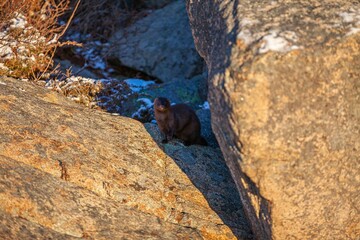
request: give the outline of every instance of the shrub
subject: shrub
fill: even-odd
[[[52,60],[55,49],[60,46],[67,45],[73,45],[77,43],[73,42],[59,42],[59,39],[66,29],[66,25],[59,26],[58,22],[58,18],[64,14],[68,10],[69,6],[70,0],[6,0],[0,4],[0,74],[20,78],[26,78],[34,80],[39,80],[43,74],[53,67],[53,62]]]

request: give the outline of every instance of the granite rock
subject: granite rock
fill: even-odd
[[[115,32],[110,41],[114,48],[110,57],[118,59],[122,65],[144,72],[149,75],[159,79],[164,82],[168,82],[177,79],[182,78],[189,79],[203,72],[204,63],[202,59],[196,51],[192,37],[184,2],[182,1],[176,1],[165,6],[164,8],[149,12],[147,16],[135,22],[126,28],[122,28]]]
[[[232,180],[219,151],[194,145],[188,150],[183,145],[179,150],[183,156],[178,154],[176,160],[169,157],[158,145],[140,122],[127,118],[83,107],[54,92],[41,88],[37,85],[1,76],[0,84],[0,236],[10,239],[39,238],[62,239],[88,238],[95,239],[251,239],[252,236]],[[197,161],[205,164],[206,160],[218,162],[202,168]],[[224,190],[215,185],[223,186]],[[188,159],[184,156],[194,156]]]
[[[331,0],[321,1],[247,1],[213,0],[207,1],[187,0],[187,7],[196,47],[199,53],[206,61],[209,71],[209,99],[212,115],[212,126],[232,175],[237,185],[247,215],[257,239],[360,239],[360,202],[359,198],[360,134],[360,11],[358,1]]]

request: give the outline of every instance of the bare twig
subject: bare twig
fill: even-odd
[[[68,28],[70,24],[81,1],[82,0],[78,0],[76,5],[65,27],[61,33],[59,35],[56,41],[57,42],[64,34]],[[51,64],[56,51],[58,46],[58,43],[54,48],[51,56],[47,66],[43,72],[41,74],[39,78],[37,78],[37,80],[42,78],[42,77],[46,71],[47,71]]]

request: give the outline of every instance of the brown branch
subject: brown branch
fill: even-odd
[[[56,41],[57,42],[59,41],[60,37],[62,37],[68,28],[70,24],[81,1],[82,0],[78,0],[76,5],[65,27],[61,33],[59,35]],[[53,59],[58,46],[58,43],[54,48],[54,49],[51,56],[47,66],[43,72],[41,73],[40,77],[35,80],[37,80],[41,79],[45,72],[47,72],[47,71],[51,64]]]

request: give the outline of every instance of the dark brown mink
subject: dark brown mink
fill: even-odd
[[[154,100],[154,108],[155,118],[157,122],[159,129],[165,136],[161,143],[166,143],[174,137],[178,138],[184,141],[184,145],[187,146],[194,144],[207,146],[208,145],[205,139],[201,135],[201,127],[200,122],[196,114],[192,108],[185,104],[178,104],[171,106],[170,102],[167,98],[159,97]]]

